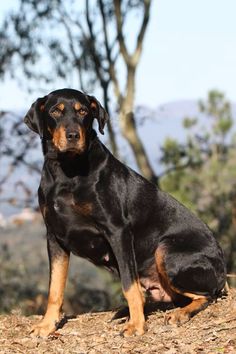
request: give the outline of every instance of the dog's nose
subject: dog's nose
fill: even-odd
[[[66,137],[68,141],[78,140],[79,138],[79,132],[71,131],[70,131],[66,133]]]

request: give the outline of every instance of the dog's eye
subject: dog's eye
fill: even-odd
[[[86,110],[82,108],[77,111],[78,112],[80,116],[85,116],[87,114],[87,110]]]
[[[62,115],[62,111],[60,109],[57,108],[53,109],[50,113],[50,115],[54,118],[58,118]]]

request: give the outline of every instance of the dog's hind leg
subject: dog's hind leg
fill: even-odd
[[[164,320],[165,324],[170,324],[179,325],[189,321],[189,319],[195,315],[199,312],[207,307],[209,303],[209,299],[207,297],[189,293],[190,294],[184,294],[184,296],[188,297],[191,301],[191,303],[186,306],[182,308],[179,308],[166,315]]]
[[[181,290],[174,286],[171,281],[166,269],[165,260],[167,251],[165,247],[159,247],[157,250],[155,255],[158,274],[161,284],[166,292],[171,298],[174,303],[178,302],[180,299],[185,302],[185,306],[177,309],[173,311],[165,316],[165,324],[172,324],[179,325],[188,321],[192,317],[199,312],[207,307],[209,303],[210,298],[209,296],[201,295],[186,291]]]

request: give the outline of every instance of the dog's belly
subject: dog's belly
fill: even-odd
[[[81,226],[77,230],[77,228],[71,230],[67,237],[67,246],[70,250],[70,251],[76,255],[87,259],[93,263],[98,266],[102,266],[112,271],[117,271],[117,264],[112,250],[108,242],[104,238],[96,229],[92,231],[91,227]]]

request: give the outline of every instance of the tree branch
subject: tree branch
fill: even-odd
[[[71,21],[71,20],[68,15],[64,9],[63,10],[59,7],[58,6],[58,11],[60,15],[60,20],[63,25],[64,25],[69,41],[69,46],[75,63],[78,69],[78,73],[81,87],[82,91],[85,91],[83,79],[81,64],[80,58],[77,56],[76,51],[74,46],[74,42],[71,29],[65,19],[66,18]],[[82,26],[80,26],[77,22],[76,25],[78,25],[83,35],[85,36]]]
[[[128,50],[126,46],[124,37],[123,32],[123,26],[124,20],[121,11],[121,0],[114,0],[115,16],[116,17],[117,31],[118,36],[117,36],[120,48],[121,53],[127,66],[131,67],[136,67],[141,55],[143,42],[146,31],[150,16],[150,10],[151,0],[144,0],[144,9],[143,18],[139,33],[137,37],[137,40],[136,47],[133,54],[129,54]]]
[[[117,37],[119,44],[121,53],[123,57],[126,64],[129,65],[130,63],[130,56],[127,49],[124,38],[123,31],[123,20],[121,10],[121,0],[113,0],[114,5],[116,22],[117,28]]]
[[[137,39],[136,48],[133,55],[132,54],[132,59],[131,59],[134,66],[136,66],[140,58],[140,57],[142,50],[142,46],[144,38],[149,20],[150,16],[150,10],[151,0],[144,0],[144,10],[143,19]]]
[[[174,165],[162,172],[162,173],[158,175],[158,179],[159,179],[170,173],[174,171],[182,170],[188,167],[195,167],[200,166],[202,165],[202,161],[192,162],[193,161],[189,161],[184,164],[180,165]]]
[[[109,71],[110,77],[113,83],[116,97],[118,98],[118,101],[120,101],[122,95],[120,89],[118,80],[116,76],[115,66],[114,64],[116,60],[117,56],[115,59],[112,59],[111,54],[111,48],[109,45],[108,35],[107,30],[107,22],[105,13],[104,9],[104,5],[103,0],[99,0],[99,7],[102,19],[104,36],[104,45],[105,43],[107,62],[108,60]]]
[[[99,80],[102,85],[103,85],[105,81],[101,72],[103,69],[99,56],[97,53],[96,46],[95,48],[96,39],[94,34],[92,22],[90,18],[89,1],[90,0],[86,0],[86,19],[89,31],[90,36],[90,40],[89,42],[91,49],[90,48],[90,53],[92,56],[94,63],[95,70]]]

